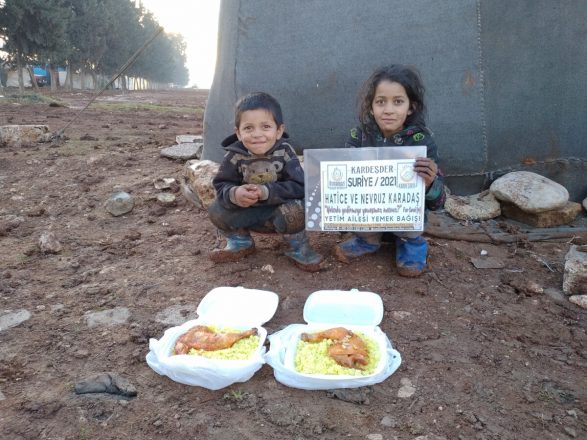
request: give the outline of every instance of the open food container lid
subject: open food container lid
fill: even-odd
[[[383,317],[383,304],[381,298],[378,294],[372,292],[360,291],[355,288],[349,291],[331,290],[317,291],[309,295],[304,306],[303,316],[305,321],[310,324],[354,325],[359,326],[377,326],[381,321]]]
[[[206,321],[229,326],[243,326],[247,327],[260,326],[272,318],[277,308],[278,302],[278,296],[275,292],[239,287],[218,287],[210,291],[202,300],[198,306],[197,311],[199,317]]]

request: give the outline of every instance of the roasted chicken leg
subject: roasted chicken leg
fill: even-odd
[[[301,333],[301,339],[306,342],[319,342],[325,339],[333,340],[333,344],[328,347],[328,355],[333,358],[335,362],[345,367],[359,369],[368,364],[368,350],[364,340],[351,331],[342,327],[337,327],[315,333]]]
[[[206,326],[197,325],[191,328],[177,339],[174,349],[176,355],[188,353],[191,348],[195,349],[209,351],[214,351],[232,347],[237,341],[257,334],[257,328],[252,328],[243,332],[223,333],[217,333]]]

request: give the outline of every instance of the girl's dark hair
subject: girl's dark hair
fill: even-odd
[[[263,109],[271,113],[278,127],[283,124],[283,119],[281,107],[275,98],[268,94],[263,92],[255,92],[244,96],[238,100],[235,106],[235,127],[239,127],[242,114],[246,111],[252,110]]]
[[[358,109],[360,126],[363,131],[372,134],[377,133],[379,130],[372,114],[372,104],[377,86],[383,81],[397,82],[403,86],[410,101],[412,114],[407,116],[406,122],[405,126],[417,125],[425,128],[425,118],[426,108],[424,102],[424,97],[425,89],[419,73],[414,67],[400,64],[393,64],[376,69],[364,83],[360,91],[358,99]]]

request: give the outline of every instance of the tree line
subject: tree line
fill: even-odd
[[[19,76],[19,88],[24,89],[22,70],[27,69],[35,86],[31,65],[46,65],[51,75],[51,89],[59,85],[57,66],[65,67],[67,71],[66,87],[73,88],[73,73],[79,73],[83,83],[86,74],[92,75],[94,87],[99,87],[98,76],[111,77],[153,35],[160,26],[154,16],[142,6],[140,2],[128,0],[0,0],[0,39],[4,41],[1,50],[6,53],[4,64],[16,68]],[[128,68],[124,75],[159,84],[163,83],[184,86],[188,84],[188,71],[186,66],[185,43],[181,34],[161,33],[145,50],[133,65]],[[122,76],[122,87],[126,89],[126,77]]]

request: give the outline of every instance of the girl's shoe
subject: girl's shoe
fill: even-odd
[[[376,252],[380,247],[380,243],[369,243],[363,238],[354,234],[352,237],[336,246],[333,251],[336,258],[343,263],[349,263],[351,259],[359,257],[368,254]]]
[[[229,262],[235,262],[251,254],[255,251],[255,247],[253,239],[250,234],[228,233],[223,233],[226,239],[226,246],[222,249],[215,249],[209,254],[209,258],[214,262],[218,263]]]
[[[423,272],[426,266],[428,248],[426,239],[421,236],[413,238],[396,238],[396,264],[399,275],[405,277],[417,277]]]

